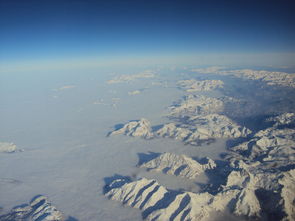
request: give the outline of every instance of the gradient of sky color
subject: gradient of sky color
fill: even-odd
[[[138,57],[142,56],[149,57],[169,55],[170,56],[196,54],[226,54],[230,53],[245,54],[274,54],[295,53],[295,13],[293,1],[287,0],[268,1],[252,0],[215,1],[179,0],[94,0],[0,0],[0,63],[44,60],[91,59],[95,57]]]

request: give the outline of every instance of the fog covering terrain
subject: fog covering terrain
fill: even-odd
[[[22,219],[34,218],[36,207],[29,201],[41,195],[45,197],[43,202],[47,209],[47,213],[39,215],[52,220],[142,220],[194,219],[199,214],[198,220],[256,220],[292,220],[294,216],[294,130],[295,90],[292,85],[270,84],[260,78],[254,79],[226,73],[240,68],[231,68],[215,71],[195,70],[191,67],[179,68],[159,67],[155,68],[127,68],[30,73],[0,74],[0,116],[1,120],[0,131],[0,220],[9,220],[13,214],[12,208],[28,203]],[[151,185],[163,190],[153,196],[160,197],[158,201],[150,202],[147,190]],[[207,80],[218,80],[218,86],[210,85]],[[200,198],[204,204],[199,212],[198,208]],[[274,182],[270,185],[264,176],[268,176]],[[291,70],[277,70],[293,75]],[[130,195],[130,199],[123,193],[126,189]],[[185,102],[190,99],[195,99],[196,103]],[[270,200],[275,205],[268,205]],[[287,117],[281,114],[290,113]],[[232,202],[236,198],[240,202]]]

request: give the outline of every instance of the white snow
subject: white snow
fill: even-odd
[[[248,216],[260,219],[265,211],[283,211],[285,220],[294,220],[294,171],[292,167],[294,160],[294,129],[282,126],[293,120],[291,114],[273,118],[274,126],[252,134],[244,142],[226,150],[227,139],[249,136],[250,130],[221,113],[225,104],[218,89],[214,93],[219,95],[214,98],[197,91],[192,95],[175,87],[182,76],[169,74],[161,76],[158,69],[156,79],[153,71],[131,77],[122,77],[123,73],[142,73],[142,70],[123,70],[115,70],[117,77],[110,76],[110,71],[99,70],[77,71],[70,73],[26,73],[24,82],[15,82],[13,75],[1,76],[7,83],[2,90],[5,95],[1,102],[0,140],[13,142],[23,149],[23,153],[0,154],[0,204],[2,208],[0,215],[9,214],[12,208],[26,202],[39,194],[46,196],[47,202],[41,210],[50,212],[57,219],[60,213],[65,217],[71,216],[75,219],[92,221],[101,220],[107,221],[142,220],[143,216],[148,219],[166,220],[170,218],[180,219],[184,217],[193,220],[212,220],[216,214],[223,215],[228,213],[239,216]],[[202,137],[217,139],[214,143],[199,146],[185,145],[191,135],[191,143]],[[51,89],[70,84],[77,88],[60,94],[57,99],[51,99],[57,92]],[[122,133],[130,136],[106,136],[116,124],[124,123],[116,133]],[[269,205],[261,204],[261,199],[257,195],[261,189],[267,192]],[[1,143],[6,152],[15,152],[15,144]],[[150,88],[138,96],[128,96],[128,92],[136,91],[140,88]],[[223,167],[218,164],[222,153],[229,154],[225,160],[229,165]],[[17,209],[20,211],[28,211],[32,207],[29,203],[26,207]],[[107,199],[104,190],[106,185],[110,187],[106,195],[115,201]],[[181,115],[187,117],[186,122],[177,121]],[[198,160],[205,157],[213,159],[205,163]],[[135,167],[145,159],[145,168]],[[147,159],[148,153],[159,157]],[[43,74],[50,76],[45,83]],[[218,189],[213,189],[214,182],[218,183]],[[163,139],[162,136],[172,137],[177,139]],[[165,87],[158,87],[161,82],[165,82]],[[177,119],[167,119],[172,114]],[[106,105],[93,105],[93,100],[97,103]],[[214,194],[207,190],[215,190]],[[37,212],[36,218],[42,214]],[[184,99],[175,104],[185,95]],[[121,176],[130,176],[128,179]]]

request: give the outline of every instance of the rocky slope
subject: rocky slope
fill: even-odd
[[[137,121],[132,121],[126,124],[121,128],[110,133],[110,135],[124,134],[124,135],[136,137],[141,137],[146,139],[150,139],[156,137],[168,137],[177,139],[182,141],[188,144],[195,145],[199,145],[200,141],[208,140],[216,138],[232,138],[245,137],[251,133],[249,129],[240,126],[225,116],[218,114],[210,114],[203,116],[195,116],[188,119],[188,124],[180,124],[172,123],[164,124],[160,129],[153,131],[148,120],[144,119]]]
[[[43,196],[39,195],[39,196],[33,198],[29,204],[24,204],[20,206],[14,207],[8,214],[2,215],[0,216],[0,220],[3,221],[21,220],[42,221],[61,221],[65,220],[65,219],[62,213],[55,208],[48,200],[45,196]]]
[[[171,111],[169,116],[179,117],[191,115],[201,115],[221,112],[223,109],[223,103],[221,100],[214,98],[203,96],[190,94],[190,95],[185,96],[184,99],[176,103],[170,107]]]
[[[224,83],[220,80],[206,80],[200,81],[193,79],[189,79],[191,80],[182,80],[177,82],[178,85],[183,88],[188,92],[206,91],[214,90],[214,89],[218,88],[222,88]]]
[[[253,136],[253,138],[232,148],[233,154],[238,154],[238,156],[235,155],[235,158],[239,158],[244,160],[248,162],[255,162],[260,163],[263,167],[268,169],[287,166],[295,162],[295,129],[278,129],[273,127],[260,131]]]
[[[245,69],[241,70],[235,70],[229,73],[233,73],[236,76],[249,79],[256,80],[260,80],[264,81],[269,85],[278,85],[291,87],[295,87],[295,74],[291,74],[283,72],[274,72],[261,70],[259,71],[248,69]]]
[[[266,84],[271,85],[277,85],[295,88],[295,73],[277,72],[268,71],[262,70],[242,69],[234,70],[222,70],[222,68],[214,67],[213,68],[195,69],[191,70],[200,73],[209,74],[228,75],[232,75],[240,78],[244,78],[254,80],[260,80],[266,82]]]
[[[232,138],[245,137],[251,133],[249,129],[240,126],[225,116],[217,114],[211,114],[203,116],[197,116],[189,118],[189,124],[178,124],[172,123],[166,124],[161,128],[155,132],[156,135],[162,137],[169,137],[184,141],[186,143],[194,145],[198,145],[199,141],[212,139],[217,138]]]
[[[130,181],[119,179],[115,180],[107,186],[106,196],[113,200],[122,202],[124,204],[132,207],[142,209],[143,218],[150,220],[193,220],[198,221],[207,220],[213,212],[229,210],[239,216],[248,216],[259,217],[261,208],[254,192],[255,189],[245,184],[243,188],[228,183],[218,194],[213,195],[206,192],[202,193],[185,192],[169,190],[162,186],[155,180],[149,180],[145,178],[140,179],[135,181]]]
[[[214,173],[226,172],[227,176],[225,184],[211,192],[210,187],[199,193],[176,191],[170,190],[162,186],[154,180],[149,180],[144,178],[134,181],[118,179],[112,182],[108,187],[106,195],[112,199],[142,210],[143,217],[148,220],[209,220],[212,213],[228,211],[235,215],[262,220],[295,220],[295,131],[290,125],[293,121],[293,114],[284,114],[273,118],[273,126],[257,132],[248,140],[230,148],[230,152],[225,159],[229,164],[225,168],[216,167],[215,162],[209,159],[207,163],[202,164],[188,157],[171,153],[164,153],[140,165],[150,171],[157,171],[195,180],[199,174],[209,169]],[[201,124],[206,117],[211,116],[215,122],[213,134],[220,136],[218,127],[222,128],[221,131],[226,131],[223,135],[233,135],[237,133],[232,125],[231,130],[223,125],[219,120],[219,114],[191,117],[191,127],[181,127],[172,123],[167,125],[155,132],[156,136],[167,136],[185,140],[192,136],[192,128],[198,129],[197,125],[209,125],[210,123]],[[245,129],[239,130],[240,134],[246,135],[250,132]],[[206,134],[203,130],[201,134]]]
[[[122,202],[122,203],[142,210],[144,218],[148,220],[208,220],[211,214],[218,211],[222,212],[229,211],[238,216],[252,217],[254,219],[275,220],[294,220],[295,215],[294,211],[295,185],[295,169],[285,172],[277,173],[261,171],[257,170],[253,167],[240,163],[239,167],[237,167],[228,175],[226,184],[220,187],[219,191],[213,195],[207,192],[198,193],[169,190],[161,185],[155,180],[150,180],[143,178],[133,181],[121,179],[117,179],[108,185],[106,194],[110,199]]]
[[[137,137],[141,137],[147,139],[149,139],[153,137],[153,133],[149,121],[143,118],[138,121],[132,121],[126,124],[121,128],[110,133],[109,135],[114,135],[123,134],[129,136]]]
[[[119,133],[146,138],[170,137],[184,142],[191,145],[198,145],[203,141],[209,141],[215,138],[226,138],[235,139],[236,144],[229,147],[229,152],[223,162],[224,168],[216,166],[215,162],[209,159],[204,165],[184,155],[177,155],[173,153],[164,153],[139,165],[149,171],[155,171],[191,179],[197,179],[198,175],[210,169],[210,174],[222,174],[222,182],[216,186],[209,184],[198,193],[183,191],[170,190],[161,185],[155,180],[150,180],[143,178],[133,181],[129,179],[117,179],[107,185],[106,195],[111,199],[122,202],[122,203],[142,210],[143,218],[150,220],[209,220],[212,213],[228,211],[235,215],[255,220],[295,220],[295,113],[284,113],[267,119],[263,124],[263,130],[253,133],[248,129],[237,124],[226,116],[222,114],[226,100],[190,94],[180,101],[171,106],[171,111],[169,117],[175,121],[168,123],[153,131],[148,121],[134,123],[131,125],[127,125],[113,134]],[[255,71],[249,70],[229,71],[225,73],[219,69],[214,69],[222,74],[232,74],[238,77],[264,81],[270,85],[292,86],[293,79],[291,75],[274,72]],[[222,86],[223,82],[209,81],[184,80],[177,83],[188,92],[212,90]],[[247,139],[236,139],[242,137]]]
[[[204,137],[223,138],[232,138],[245,137],[252,132],[248,129],[240,126],[236,123],[224,115],[218,114],[209,114],[205,116],[199,116],[191,117],[189,120],[190,124],[195,125],[193,126],[197,129],[194,131],[194,136],[201,137],[206,136]]]
[[[231,163],[231,167],[235,170],[245,171],[242,179],[240,177],[235,180],[246,180],[251,178],[251,185],[256,188],[255,193],[260,198],[260,202],[268,219],[281,220],[295,220],[295,165],[295,129],[281,126],[288,125],[290,121],[285,118],[289,114],[286,114],[272,119],[277,121],[274,126],[258,132],[249,140],[231,148],[231,152],[226,159]]]
[[[258,214],[258,204],[260,207],[260,213],[264,218],[266,220],[294,220],[295,216],[294,204],[295,200],[295,194],[294,190],[295,182],[295,169],[286,170],[279,167],[275,168],[270,168],[258,162],[246,162],[242,160],[238,161],[232,159],[233,172],[230,173],[228,180],[227,186],[230,185],[245,190],[245,184],[252,193],[248,195],[248,199],[253,202],[251,203],[243,209],[249,211],[253,210],[257,212],[251,214]],[[257,206],[253,208],[256,203]]]
[[[284,173],[283,174],[282,178],[278,181],[281,186],[282,184],[282,188],[280,193],[281,197],[283,200],[282,205],[283,203],[283,210],[287,216],[283,218],[285,219],[283,220],[295,220],[295,169],[294,169]]]
[[[141,168],[147,168],[148,171],[152,171],[161,172],[168,174],[184,177],[190,179],[194,179],[200,174],[207,170],[214,169],[216,166],[215,162],[211,159],[207,158],[206,163],[202,164],[191,158],[184,155],[178,155],[171,153],[164,153],[153,159],[140,165]]]
[[[284,113],[282,114],[281,114],[275,117],[268,118],[267,121],[272,122],[276,123],[275,124],[274,126],[287,125],[285,126],[290,125],[295,125],[295,114],[293,113]]]

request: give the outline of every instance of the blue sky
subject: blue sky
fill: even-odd
[[[295,50],[295,8],[291,1],[287,0],[280,1],[240,0],[229,1],[151,0],[147,1],[139,0],[107,0],[103,1],[93,0],[0,0],[0,64],[6,64],[47,61],[80,60],[85,61],[103,57],[108,59],[133,58],[143,57],[147,58],[158,57],[169,57],[186,56],[216,54],[222,55],[233,54],[261,54],[265,55],[274,54],[294,54]]]

